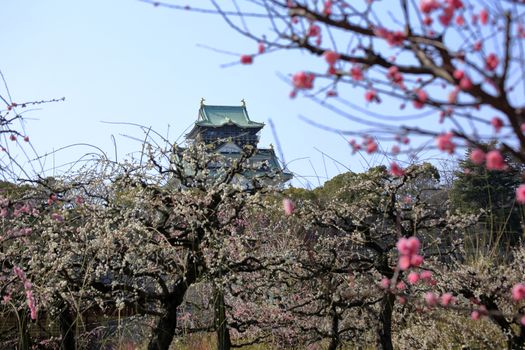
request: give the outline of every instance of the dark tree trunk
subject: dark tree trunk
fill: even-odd
[[[203,267],[202,256],[195,247],[194,254],[188,254],[186,260],[186,269],[184,277],[175,286],[172,293],[168,294],[162,302],[164,307],[164,313],[159,319],[157,324],[152,333],[148,346],[148,350],[168,350],[175,334],[177,323],[177,309],[182,303],[189,286],[193,284],[202,273]]]
[[[28,316],[25,308],[23,310],[18,312],[19,328],[19,333],[18,348],[21,350],[29,350],[30,348],[30,336],[28,326]]]
[[[73,320],[68,303],[64,299],[59,296],[55,296],[55,301],[54,305],[58,311],[58,320],[59,328],[62,340],[60,347],[61,350],[72,350],[76,349],[76,341],[75,337],[76,331],[76,322]]]
[[[513,337],[511,344],[512,344],[510,348],[513,350],[516,349],[524,349],[525,347],[525,326],[524,326],[520,324],[520,328],[519,335]]]
[[[331,339],[328,348],[328,350],[336,350],[340,344],[339,329],[339,315],[337,314],[336,307],[335,305],[332,305],[330,313],[332,318],[331,327]]]
[[[227,326],[226,312],[225,308],[224,293],[216,288],[214,291],[214,310],[215,326],[217,337],[217,350],[230,350],[231,346],[231,341],[228,327]]]
[[[524,335],[525,327],[522,325],[520,325],[520,330],[518,335],[511,333],[512,335],[508,336],[508,339],[507,346],[509,350],[521,350],[525,349],[525,333]],[[510,333],[513,330],[509,330]]]
[[[392,339],[392,316],[395,297],[392,293],[386,293],[383,298],[381,302],[381,307],[379,317],[379,322],[377,330],[377,348],[383,350],[393,350]]]
[[[150,341],[148,346],[148,350],[168,350],[173,340],[177,324],[177,308],[179,303],[174,302],[176,301],[169,301],[166,305],[164,314],[160,317],[157,324],[152,333]]]

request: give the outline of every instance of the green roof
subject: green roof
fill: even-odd
[[[265,124],[256,122],[250,120],[245,106],[223,106],[201,105],[197,122],[195,124],[199,126],[203,126],[218,127],[229,124],[234,124],[240,127],[247,128],[262,128]]]

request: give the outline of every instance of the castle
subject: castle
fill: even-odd
[[[254,148],[254,154],[249,158],[250,172],[243,175],[249,177],[259,177],[274,185],[282,185],[293,178],[293,174],[280,164],[273,148],[258,148],[260,133],[265,124],[253,121],[249,117],[244,100],[240,106],[228,106],[206,105],[202,98],[197,120],[190,131],[186,136],[187,143],[202,142],[210,146],[211,150],[223,156],[227,161],[237,159],[241,156],[244,147],[250,146]]]

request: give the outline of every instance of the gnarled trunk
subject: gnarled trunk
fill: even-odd
[[[53,306],[58,310],[58,314],[55,316],[58,318],[58,322],[60,333],[62,340],[60,346],[60,350],[72,350],[76,349],[76,341],[75,337],[76,333],[76,323],[73,319],[69,305],[57,292],[54,297],[54,301]]]
[[[328,350],[336,350],[339,345],[340,345],[339,328],[339,316],[337,312],[336,307],[335,305],[332,305],[330,313],[331,317],[331,339],[328,348]]]
[[[23,350],[29,350],[30,348],[30,337],[28,325],[28,317],[26,309],[22,309],[24,310],[18,312],[19,330],[18,349]]]
[[[186,260],[186,269],[184,277],[175,286],[170,294],[165,297],[162,301],[164,308],[164,313],[159,319],[157,325],[153,331],[148,346],[148,350],[168,350],[170,345],[174,338],[177,325],[177,309],[182,303],[185,295],[188,289],[197,279],[202,274],[203,268],[203,260],[198,248],[197,243],[194,252],[187,255]]]
[[[215,326],[217,337],[217,350],[230,350],[231,346],[231,341],[229,331],[227,324],[226,315],[224,296],[224,292],[216,288],[214,291],[214,317]]]
[[[174,337],[177,324],[177,308],[179,303],[173,300],[169,301],[165,304],[165,312],[159,319],[156,326],[153,331],[148,346],[148,350],[168,350],[172,342]]]
[[[390,293],[386,293],[381,301],[379,317],[379,322],[377,330],[377,339],[376,341],[377,349],[386,350],[393,350],[392,339],[392,318],[393,308],[395,300],[395,296]]]

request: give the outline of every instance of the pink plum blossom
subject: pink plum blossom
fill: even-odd
[[[399,177],[404,175],[404,171],[396,162],[392,162],[390,166],[390,173],[394,176]]]
[[[486,155],[484,151],[478,148],[475,148],[470,154],[470,158],[473,163],[477,165],[480,165],[485,161]]]
[[[375,90],[370,89],[365,92],[365,101],[370,102],[375,102],[379,103],[380,101],[380,100]]]
[[[427,270],[423,271],[420,274],[421,279],[426,280],[424,281],[429,281],[432,277],[432,272]]]
[[[423,108],[424,104],[426,103],[428,99],[428,95],[427,94],[424,90],[419,89],[415,91],[416,97],[416,98],[413,102],[415,108],[418,109]]]
[[[521,184],[516,190],[516,201],[520,204],[525,204],[525,184]]]
[[[421,255],[412,255],[410,259],[411,266],[418,267],[423,263],[424,259]]]
[[[456,10],[464,8],[464,4],[463,4],[462,0],[446,0],[449,6]]]
[[[363,80],[363,72],[360,66],[358,65],[354,65],[350,70],[350,76],[351,76],[353,80],[359,81]]]
[[[417,283],[419,281],[420,277],[418,273],[416,272],[410,272],[407,277],[408,282],[413,285]]]
[[[453,136],[454,135],[450,132],[439,135],[436,139],[436,143],[438,148],[439,149],[450,154],[454,153],[455,147],[456,147],[452,140]]]
[[[295,206],[291,199],[286,198],[284,199],[283,200],[283,208],[285,215],[292,215],[295,209]]]
[[[265,51],[266,50],[265,45],[263,42],[259,42],[258,47],[258,52],[259,54],[263,54]]]
[[[497,67],[499,63],[499,59],[496,54],[492,53],[490,53],[487,57],[485,61],[486,67],[489,71],[494,71]]]
[[[464,70],[458,69],[456,69],[453,74],[453,77],[458,80],[461,80],[465,75]]]
[[[440,8],[441,5],[439,1],[437,0],[420,0],[420,4],[419,5],[421,12],[428,14]]]
[[[476,51],[480,51],[482,49],[482,45],[483,45],[481,41],[476,41],[473,46],[473,51],[478,52]]]
[[[253,62],[253,57],[250,55],[241,55],[240,60],[241,63],[244,64],[252,64]]]
[[[450,293],[444,293],[440,298],[440,304],[445,307],[446,307],[454,302],[454,298],[452,294]]]
[[[406,284],[402,281],[401,281],[397,283],[396,286],[397,289],[402,291],[406,289]]]
[[[319,37],[321,33],[321,29],[318,25],[314,24],[312,24],[308,29],[307,36],[314,37]]]
[[[479,15],[480,20],[481,24],[486,25],[488,22],[489,13],[488,13],[487,9],[482,9]]]
[[[468,90],[472,89],[473,85],[472,82],[469,77],[465,76],[464,77],[460,79],[459,87],[464,91],[468,91]]]
[[[400,238],[396,244],[396,246],[400,254],[405,255],[410,255],[408,256],[415,254],[419,251],[420,246],[420,242],[419,241],[416,237],[413,236],[408,238],[404,237]]]
[[[410,257],[406,255],[404,255],[399,258],[399,266],[400,270],[404,271],[410,268]]]
[[[488,152],[486,156],[486,165],[487,169],[492,170],[502,170],[506,169],[506,164],[503,157],[500,152],[499,150],[493,150],[489,152]]]
[[[311,73],[307,73],[303,71],[293,74],[292,81],[293,84],[296,89],[312,89],[313,87],[313,83],[315,76]]]
[[[366,145],[366,152],[369,154],[371,154],[377,151],[378,147],[378,145],[373,139],[369,138],[365,141]]]
[[[511,291],[513,301],[519,302],[525,298],[525,285],[522,283],[518,283],[514,285]]]
[[[323,55],[327,63],[331,66],[335,64],[339,58],[340,56],[338,53],[330,50],[326,50]]]
[[[374,34],[378,37],[386,40],[389,45],[392,46],[400,46],[406,38],[405,33],[401,31],[390,31],[382,27],[376,27],[378,28],[374,28]]]
[[[424,296],[425,301],[428,306],[431,307],[436,305],[438,301],[438,297],[435,294],[431,292],[427,292]]]
[[[481,316],[480,312],[477,310],[475,310],[471,312],[471,319],[474,320],[479,320]]]

